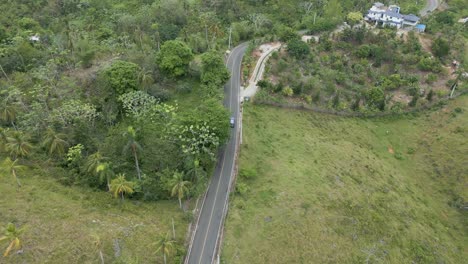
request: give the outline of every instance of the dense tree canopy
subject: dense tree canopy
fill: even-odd
[[[163,44],[160,51],[157,56],[157,62],[160,68],[166,72],[170,75],[174,77],[179,77],[187,74],[188,70],[188,66],[193,58],[192,52],[188,46],[184,43],[176,40],[171,40],[173,41],[168,41]]]
[[[112,89],[119,95],[135,90],[139,88],[138,80],[138,76],[140,68],[137,64],[129,62],[123,61],[118,60],[118,61],[113,62],[111,66],[104,71],[104,72]]]

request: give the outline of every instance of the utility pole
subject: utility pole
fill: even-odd
[[[232,31],[232,27],[230,27],[229,30],[229,39],[228,50],[232,49],[231,48],[231,39]]]

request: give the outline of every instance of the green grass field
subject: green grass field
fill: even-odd
[[[153,245],[161,235],[165,235],[172,230],[172,217],[175,222],[177,246],[174,250],[179,250],[183,253],[183,243],[187,229],[187,222],[183,220],[183,215],[175,201],[151,203],[139,202],[127,200],[122,204],[117,200],[113,199],[109,193],[91,191],[85,188],[64,186],[47,176],[47,172],[33,169],[19,173],[23,187],[18,189],[14,180],[9,177],[0,174],[0,223],[3,227],[9,222],[13,222],[19,227],[25,227],[25,231],[21,237],[23,244],[23,254],[13,254],[8,257],[0,256],[0,263],[80,263],[100,263],[99,250],[103,252],[105,263],[162,263],[162,253],[155,253],[158,245]],[[0,248],[2,255],[9,243],[2,241]],[[102,246],[96,246],[96,234],[99,238]],[[171,256],[168,263],[172,263],[176,260]],[[120,257],[115,256],[120,250]]]
[[[237,182],[237,193],[233,196],[227,221],[225,240],[222,257],[223,263],[464,263],[468,257],[468,211],[463,209],[468,199],[468,97],[464,96],[440,109],[414,116],[396,118],[372,119],[345,118],[308,112],[249,105],[245,106],[243,142],[240,161],[240,175]]]

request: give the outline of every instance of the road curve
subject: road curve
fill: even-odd
[[[439,0],[427,0],[426,6],[422,9],[421,8],[420,14],[421,16],[425,16],[429,13],[434,11],[438,6],[439,4]]]
[[[225,206],[228,201],[230,184],[235,161],[236,149],[238,142],[238,131],[239,127],[238,123],[239,117],[240,100],[239,96],[240,92],[240,72],[242,59],[247,46],[247,42],[234,48],[230,54],[227,61],[227,66],[232,76],[224,88],[225,95],[224,106],[230,110],[231,114],[236,120],[236,125],[231,131],[230,139],[220,152],[214,174],[210,182],[207,192],[203,201],[195,229],[195,233],[189,246],[188,253],[185,262],[187,264],[210,264],[214,262],[216,253],[216,248],[220,232],[222,228],[223,220],[225,216],[224,211]]]

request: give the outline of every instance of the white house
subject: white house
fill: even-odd
[[[394,26],[398,28],[405,26],[414,26],[419,22],[419,17],[411,14],[407,15],[400,14],[400,7],[395,5],[391,5],[387,7],[383,4],[378,2],[371,7],[364,18],[367,21],[376,23],[376,25],[380,23],[381,25],[386,26],[386,25],[390,26]]]

